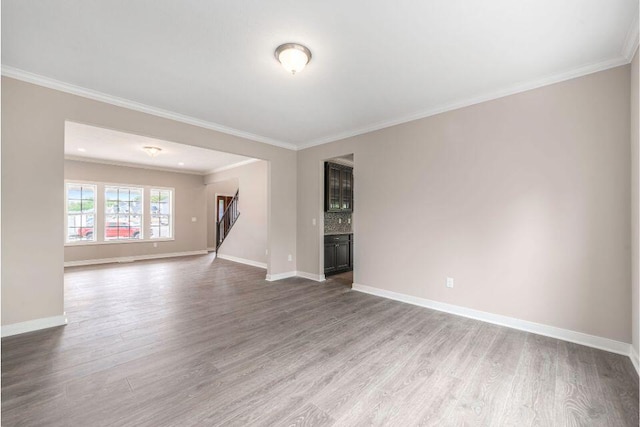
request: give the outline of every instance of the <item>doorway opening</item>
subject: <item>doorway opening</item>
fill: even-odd
[[[65,199],[64,230],[64,267],[70,267],[195,255],[206,255],[210,248],[216,249],[216,226],[220,218],[233,218],[225,229],[232,241],[223,246],[224,254],[236,261],[267,268],[268,200],[268,161],[81,123],[66,121],[65,127],[64,195]],[[231,226],[239,216],[240,208],[243,212],[242,221],[237,223],[229,235]]]
[[[223,218],[224,214],[232,200],[234,196],[228,195],[222,195],[216,194],[216,209],[217,213],[216,217],[218,222]]]
[[[353,153],[327,159],[322,162],[321,169],[323,186],[322,209],[321,216],[323,220],[321,230],[320,268],[325,278],[349,286],[354,282],[353,275],[355,264],[354,254],[355,240],[354,207],[355,203],[354,190],[354,172],[355,166]]]

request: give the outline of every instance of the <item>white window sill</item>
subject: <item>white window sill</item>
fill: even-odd
[[[87,241],[67,242],[63,245],[66,247],[82,246],[103,245],[122,244],[143,243],[166,242],[171,241],[175,241],[175,238],[159,238],[155,239],[140,239],[120,240],[98,241]]]

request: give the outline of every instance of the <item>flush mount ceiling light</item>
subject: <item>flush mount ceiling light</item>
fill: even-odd
[[[288,72],[294,75],[303,70],[306,65],[310,62],[312,56],[310,50],[305,46],[295,43],[285,43],[276,48],[275,53],[276,58]]]
[[[156,157],[162,150],[161,148],[153,146],[146,146],[142,148],[150,157]]]

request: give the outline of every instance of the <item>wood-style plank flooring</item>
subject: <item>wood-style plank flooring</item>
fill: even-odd
[[[321,284],[298,278],[266,283],[264,270],[206,256],[67,269],[65,297],[69,326],[2,339],[2,426],[118,426],[375,425],[404,426],[638,426],[638,378],[627,357],[351,291],[339,277]]]

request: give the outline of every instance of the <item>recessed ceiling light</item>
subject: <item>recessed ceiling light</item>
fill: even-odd
[[[306,65],[310,62],[312,56],[310,50],[305,46],[295,43],[285,43],[276,48],[275,53],[276,58],[288,72],[294,75],[303,70]]]
[[[146,146],[142,148],[150,157],[156,157],[162,150],[161,148],[153,146]]]
[[[86,149],[84,148],[78,148],[76,149],[80,152],[86,152]]]
[[[178,164],[179,166],[183,166],[186,164],[183,162],[179,162]]]

